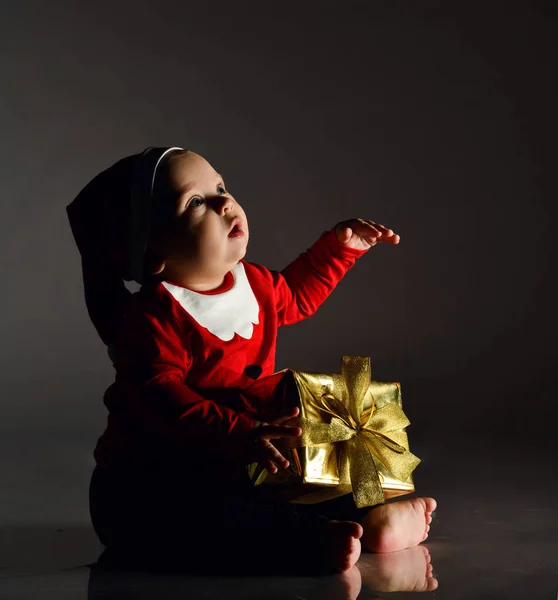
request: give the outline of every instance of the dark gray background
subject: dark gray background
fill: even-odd
[[[94,175],[120,158],[151,145],[177,145],[197,151],[212,163],[248,214],[252,235],[246,259],[280,269],[338,221],[357,216],[387,224],[402,236],[400,246],[378,245],[363,257],[313,318],[281,331],[276,367],[337,372],[342,354],[372,357],[374,379],[401,381],[412,449],[424,460],[415,477],[419,491],[433,495],[443,474],[434,468],[435,458],[449,451],[467,453],[467,445],[496,440],[510,473],[519,448],[531,453],[542,478],[551,462],[555,398],[555,294],[551,289],[551,259],[554,255],[556,135],[556,11],[552,2],[251,2],[135,2],[5,2],[0,11],[0,93],[1,158],[2,395],[0,403],[1,521],[88,521],[86,491],[93,462],[92,451],[107,419],[101,396],[113,379],[112,365],[85,312],[79,259],[64,208]]]

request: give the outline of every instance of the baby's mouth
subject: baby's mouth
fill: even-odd
[[[234,238],[239,237],[243,237],[245,234],[239,224],[235,225],[234,226],[228,235],[228,237]]]
[[[234,219],[232,223],[232,227],[228,235],[228,237],[243,237],[245,234],[243,230],[242,229],[242,223],[241,221],[238,217]]]

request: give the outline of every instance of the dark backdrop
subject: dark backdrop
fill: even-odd
[[[281,269],[338,220],[365,217],[387,225],[401,235],[400,246],[378,245],[362,258],[314,317],[280,332],[277,367],[336,372],[341,354],[371,356],[374,379],[401,381],[412,449],[424,459],[419,472],[436,481],[430,462],[454,444],[464,453],[468,444],[496,438],[511,452],[505,457],[511,467],[517,448],[530,448],[541,470],[546,468],[556,412],[553,380],[556,294],[552,291],[556,146],[556,13],[553,2],[194,2],[15,2],[2,4],[0,19],[2,213],[0,243],[2,290],[2,397],[0,403],[1,473],[0,520],[88,520],[86,490],[93,462],[92,449],[107,419],[101,396],[114,377],[110,361],[87,316],[83,298],[79,256],[66,219],[65,207],[95,174],[122,157],[152,145],[179,145],[203,154],[220,173],[250,218],[252,236],[246,259]]]

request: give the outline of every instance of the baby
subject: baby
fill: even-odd
[[[252,487],[245,466],[257,461],[272,473],[289,465],[281,452],[303,433],[297,425],[298,410],[275,406],[270,400],[282,374],[274,374],[277,329],[313,315],[357,259],[378,243],[399,244],[399,237],[391,229],[369,220],[353,219],[335,225],[280,273],[244,260],[250,235],[247,216],[210,163],[196,153],[178,148],[152,148],[116,163],[92,181],[67,209],[82,259],[86,301],[90,315],[114,362],[117,377],[104,396],[109,413],[107,427],[95,450],[96,463],[89,492],[92,522],[102,544],[125,555],[180,564],[187,560],[207,561],[214,547],[235,548],[237,560],[258,564],[269,551],[278,570],[289,561],[319,563],[327,571],[345,572],[358,560],[362,548],[371,552],[391,552],[416,545],[426,539],[436,502],[431,498],[416,498],[357,510],[350,495],[313,505],[298,505],[272,498],[264,487]],[[135,280],[143,286],[133,296],[125,289],[122,279]]]

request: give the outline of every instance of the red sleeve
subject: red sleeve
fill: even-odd
[[[358,250],[347,247],[338,240],[334,229],[323,233],[317,241],[305,252],[299,256],[281,272],[272,271],[279,326],[289,325],[302,320],[314,314],[344,276],[355,264],[357,258],[363,255],[368,250]]]
[[[117,372],[117,381],[128,393],[118,394],[127,409],[149,429],[176,443],[182,449],[190,448],[207,454],[224,455],[241,455],[247,444],[254,420],[250,413],[237,411],[202,396],[185,383],[192,361],[188,334],[184,334],[184,324],[171,312],[151,306],[147,309],[133,304],[124,321],[115,350],[115,365]]]

